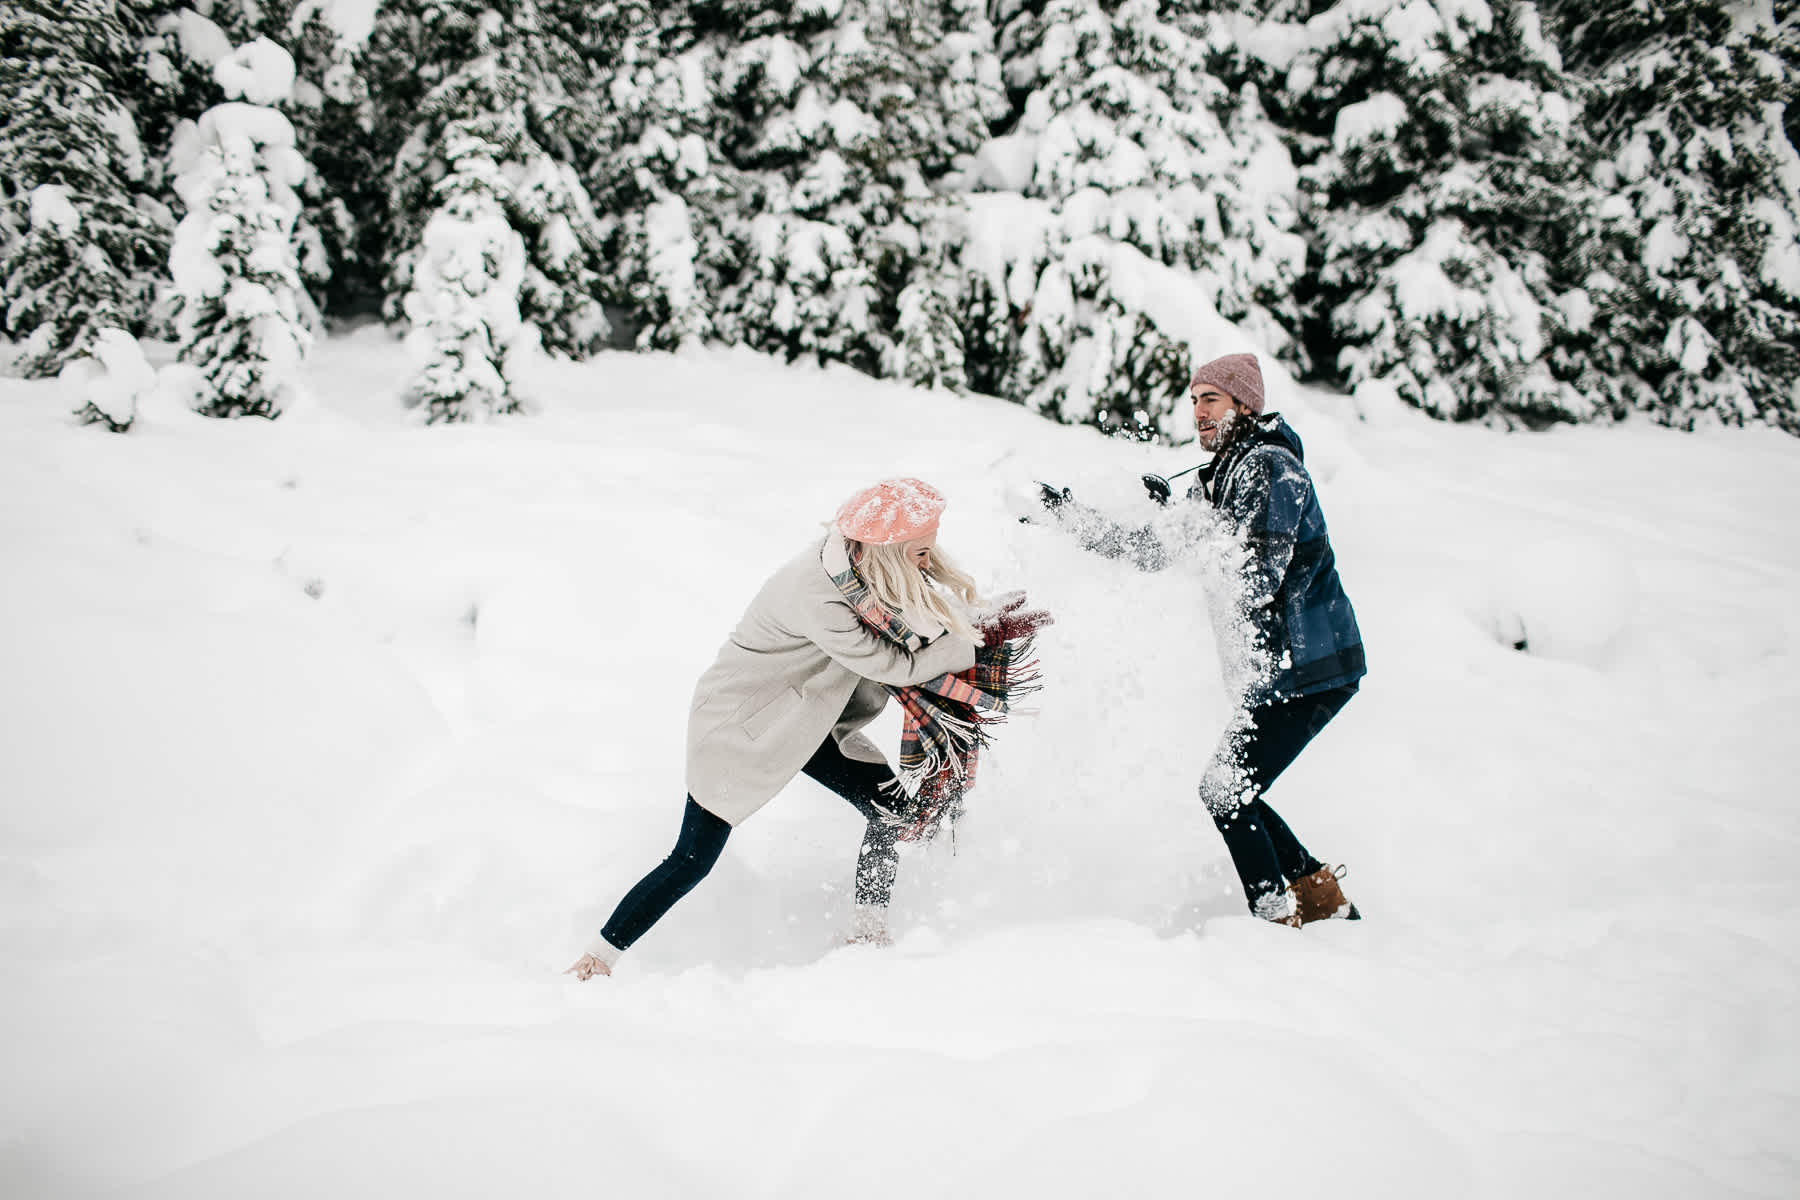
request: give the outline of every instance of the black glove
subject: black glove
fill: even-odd
[[[1161,476],[1154,474],[1143,474],[1142,483],[1150,497],[1159,505],[1166,505],[1171,498],[1172,490],[1170,482]]]
[[[1060,489],[1052,485],[1038,481],[1040,489],[1039,501],[1046,510],[1054,512],[1067,502],[1072,500],[1072,490],[1066,487]]]

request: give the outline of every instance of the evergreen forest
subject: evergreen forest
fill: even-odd
[[[303,0],[8,0],[0,9],[0,318],[14,374],[45,378],[136,338],[166,341],[204,384],[194,406],[216,416],[279,416],[307,347],[336,328],[377,319],[405,337],[418,365],[412,395],[427,420],[475,420],[520,409],[519,357],[725,344],[1014,401],[1054,419],[1145,438],[1167,437],[1195,356],[1255,347],[1308,384],[1393,398],[1440,418],[1530,428],[1641,415],[1678,428],[1763,423],[1800,434],[1800,177],[1791,102],[1800,56],[1793,3],[1741,7],[1708,0],[693,0],[366,0],[366,9]],[[1206,313],[1239,344],[1198,344]],[[87,417],[123,429],[130,420],[92,409]]]

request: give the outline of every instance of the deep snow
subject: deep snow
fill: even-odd
[[[1292,931],[1252,922],[1193,787],[1227,711],[1194,577],[1140,575],[1009,516],[1007,492],[1049,478],[1119,512],[1150,513],[1136,477],[1192,465],[1196,451],[1116,444],[992,400],[950,397],[740,354],[622,356],[541,370],[538,415],[477,427],[420,429],[396,399],[409,367],[399,343],[369,331],[321,343],[307,369],[313,403],[274,423],[157,416],[124,437],[72,424],[73,384],[0,381],[0,754],[1,1195],[31,1197],[1163,1195],[1314,1191],[1337,1196],[1790,1196],[1800,1189],[1796,769],[1800,442],[1764,430],[1679,434],[1642,426],[1504,435],[1270,386],[1306,444],[1372,663],[1363,692],[1270,795],[1316,854],[1351,867],[1345,885],[1368,919]],[[858,486],[889,473],[926,477],[952,497],[941,540],[991,591],[1020,585],[1059,616],[1041,642],[1049,687],[990,754],[959,835],[903,859],[892,949],[844,948],[857,818],[805,779],[736,832],[717,871],[605,979],[581,985],[561,975],[626,887],[667,850],[680,816],[682,727],[690,687],[758,584]]]

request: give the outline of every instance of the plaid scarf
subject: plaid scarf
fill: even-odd
[[[1016,699],[1035,692],[1042,686],[1037,661],[1033,656],[1034,636],[990,647],[977,646],[975,664],[965,671],[946,674],[915,685],[883,685],[901,706],[903,717],[899,770],[892,788],[912,800],[907,815],[899,819],[901,841],[931,837],[945,819],[953,821],[961,812],[963,795],[973,786],[979,750],[990,741],[988,727],[1004,721]],[[822,557],[827,573],[867,629],[914,654],[928,641],[874,595],[850,562],[841,538],[827,537]]]

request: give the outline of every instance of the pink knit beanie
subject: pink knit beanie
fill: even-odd
[[[846,500],[836,515],[835,526],[844,536],[865,544],[884,545],[919,539],[936,531],[947,501],[935,488],[915,478],[894,478],[882,481],[859,491]]]
[[[1224,356],[1205,363],[1196,369],[1190,383],[1190,390],[1203,384],[1219,388],[1255,414],[1262,414],[1265,404],[1263,382],[1257,358],[1253,354],[1239,353]]]

